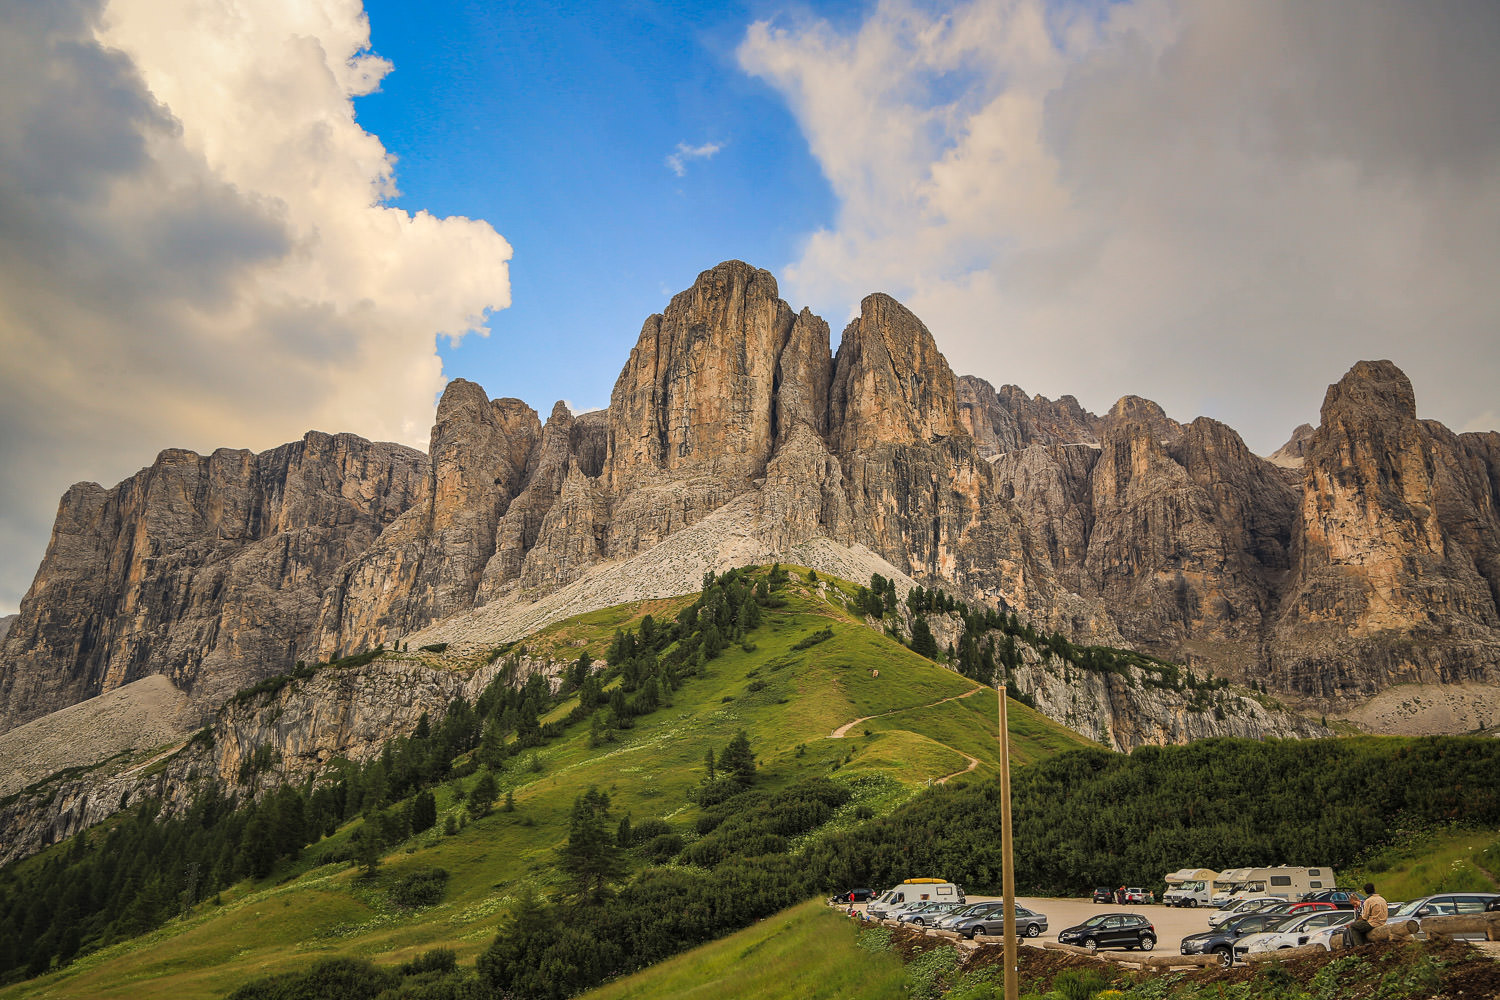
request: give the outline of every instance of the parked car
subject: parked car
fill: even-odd
[[[1357,910],[1364,897],[1362,893],[1352,889],[1340,888],[1315,892],[1302,897],[1303,902],[1323,901],[1333,903],[1337,909]]]
[[[1142,915],[1126,913],[1106,913],[1095,915],[1082,923],[1060,931],[1057,938],[1060,943],[1077,945],[1093,951],[1099,948],[1121,947],[1128,950],[1138,948],[1147,952],[1154,948],[1157,938],[1154,926]]]
[[[1239,915],[1211,930],[1183,937],[1179,952],[1184,955],[1213,954],[1219,957],[1221,965],[1228,966],[1233,964],[1233,946],[1241,937],[1260,932],[1283,921],[1285,916],[1254,913]]]
[[[1092,903],[1098,903],[1109,904],[1114,902],[1114,890],[1104,887],[1095,887],[1092,893]]]
[[[1460,915],[1475,915],[1484,913],[1491,904],[1500,899],[1500,894],[1490,893],[1445,893],[1416,899],[1406,904],[1400,912],[1394,915],[1407,919],[1415,919],[1422,922],[1433,916]],[[1454,934],[1455,938],[1462,940],[1468,939],[1481,940],[1485,937],[1482,933],[1469,934]]]
[[[960,904],[953,902],[929,902],[915,908],[897,915],[898,922],[908,923],[920,926],[934,926],[938,919],[958,908]]]
[[[1215,927],[1235,918],[1253,913],[1261,912],[1267,908],[1287,902],[1283,897],[1260,897],[1258,898],[1232,901],[1223,905],[1208,917],[1209,927]]]
[[[1312,932],[1307,937],[1306,944],[1320,947],[1326,951],[1333,951],[1335,939],[1344,942],[1342,946],[1347,948],[1348,942],[1348,925],[1354,920],[1354,914],[1350,911],[1337,911],[1342,916],[1347,916],[1347,919]]]
[[[1313,932],[1333,925],[1351,922],[1354,918],[1354,912],[1326,909],[1307,913],[1290,915],[1281,922],[1260,933],[1248,935],[1237,941],[1234,947],[1235,959],[1241,959],[1249,954],[1294,948],[1306,943]]]
[[[1130,887],[1125,889],[1123,903],[1128,904],[1146,904],[1155,902],[1154,892],[1141,887]]]
[[[867,902],[876,895],[874,890],[867,888],[857,888],[842,892],[832,897],[829,902],[847,904],[852,903]]]
[[[1300,914],[1324,910],[1335,910],[1341,908],[1331,901],[1302,901],[1289,904],[1286,911],[1289,914]]]
[[[976,904],[971,911],[939,925],[972,939],[977,934],[998,936],[1005,932],[1005,921],[1003,901],[995,901],[991,903]],[[1017,904],[1015,908],[1017,934],[1035,938],[1048,929],[1047,916]]]

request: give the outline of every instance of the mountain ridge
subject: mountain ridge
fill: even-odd
[[[644,324],[605,410],[575,416],[559,402],[545,421],[520,399],[490,399],[477,384],[455,378],[440,400],[427,455],[346,435],[315,435],[261,454],[171,452],[112,490],[82,483],[65,494],[48,552],[0,653],[0,729],[153,673],[163,673],[200,704],[301,658],[328,658],[434,631],[491,607],[524,608],[604,567],[620,566],[725,509],[740,511],[734,529],[762,559],[822,540],[846,552],[864,550],[908,579],[1013,611],[1078,641],[1124,644],[1236,681],[1263,683],[1294,702],[1337,711],[1400,682],[1494,683],[1500,672],[1500,434],[1458,434],[1417,416],[1411,384],[1390,362],[1361,362],[1330,388],[1317,429],[1297,432],[1273,462],[1252,454],[1232,428],[1207,418],[1179,424],[1151,401],[1125,395],[1101,418],[1067,395],[1055,401],[952,372],[924,323],[889,295],[868,295],[832,353],[827,323],[782,301],[771,274],[734,260],[711,268]],[[287,509],[286,494],[307,500],[282,521],[254,513]]]

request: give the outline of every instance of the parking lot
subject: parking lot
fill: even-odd
[[[1055,941],[1060,930],[1082,922],[1095,914],[1112,912],[1135,913],[1145,916],[1156,928],[1158,939],[1155,952],[1177,953],[1182,938],[1208,929],[1208,915],[1214,911],[1210,908],[1176,908],[1158,904],[1118,906],[1092,903],[1088,899],[1017,897],[1018,904],[1048,917],[1048,930],[1036,938],[1020,938],[1023,944],[1039,948],[1044,941]],[[966,897],[970,903],[992,900],[998,897],[971,894]],[[856,911],[862,912],[866,904],[855,904]]]

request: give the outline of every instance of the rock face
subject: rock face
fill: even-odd
[[[163,452],[153,465],[110,490],[88,483],[73,486],[63,497],[47,553],[0,654],[0,729],[5,729],[151,674],[164,674],[206,713],[232,692],[282,670],[310,650],[322,594],[346,562],[365,550],[411,502],[429,468],[425,455],[398,445],[370,443],[354,436],[310,433],[300,441],[259,454],[223,449],[206,456],[175,450]]]
[[[1500,480],[1500,434],[1454,434],[1438,423],[1417,420],[1414,393],[1405,375],[1389,362],[1360,362],[1326,394],[1319,428],[1308,441],[1304,467],[1305,482],[1293,536],[1294,572],[1288,586],[1272,650],[1273,677],[1283,687],[1333,700],[1372,693],[1394,682],[1494,681],[1500,668],[1500,514],[1496,514]]]
[[[532,673],[542,673],[552,683],[567,664],[521,657],[513,665],[500,661],[469,672],[449,669],[434,657],[386,655],[365,666],[326,668],[305,679],[291,681],[279,690],[232,701],[217,712],[205,732],[155,755],[111,760],[104,767],[63,772],[0,801],[0,866],[34,852],[110,817],[125,803],[157,798],[168,816],[183,813],[211,779],[224,795],[255,796],[286,783],[302,783],[323,772],[336,757],[362,763],[377,755],[387,740],[412,733],[423,713],[439,719],[456,697],[473,701],[502,670],[512,669],[511,682],[522,685]],[[271,747],[276,764],[271,772],[246,776],[241,766],[260,747]]]
[[[0,643],[3,643],[4,640],[14,622],[19,618],[18,614],[6,615],[0,618]]]
[[[1126,395],[1100,418],[1066,395],[1057,401],[953,373],[923,322],[888,295],[869,295],[833,355],[827,323],[782,301],[769,273],[732,260],[707,271],[643,327],[604,412],[575,415],[558,403],[544,425],[530,407],[457,379],[443,393],[426,458],[407,449],[321,434],[264,454],[171,452],[114,491],[83,484],[64,496],[50,550],[0,657],[0,728],[10,726],[148,674],[162,673],[204,705],[299,658],[326,658],[409,637],[494,606],[525,607],[724,518],[737,526],[732,538],[711,539],[716,553],[864,552],[912,579],[1022,612],[1037,626],[1085,642],[1124,643],[1234,680],[1268,682],[1289,699],[1334,708],[1401,680],[1493,683],[1500,675],[1500,436],[1456,433],[1417,418],[1410,385],[1389,362],[1360,363],[1329,393],[1318,429],[1300,429],[1272,463],[1251,454],[1233,430],[1206,417],[1182,425],[1149,400]]]

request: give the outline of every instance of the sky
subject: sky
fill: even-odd
[[[1103,411],[1126,392],[1155,398],[1177,419],[1221,418],[1265,454],[1317,414],[1325,387],[1361,358],[1391,358],[1412,377],[1421,413],[1463,431],[1500,428],[1500,59],[1500,7],[1489,0],[972,0],[957,2],[527,4],[306,0],[0,0],[0,410],[0,616],[15,610],[43,554],[59,495],[74,481],[119,482],[169,447],[266,449],[315,428],[423,446],[445,380],[461,376],[547,412],[558,398],[579,411],[602,406],[644,320],[715,262],[735,257],[771,270],[792,307],[811,306],[838,331],[871,291],[893,293],[924,319],[955,369]]]

